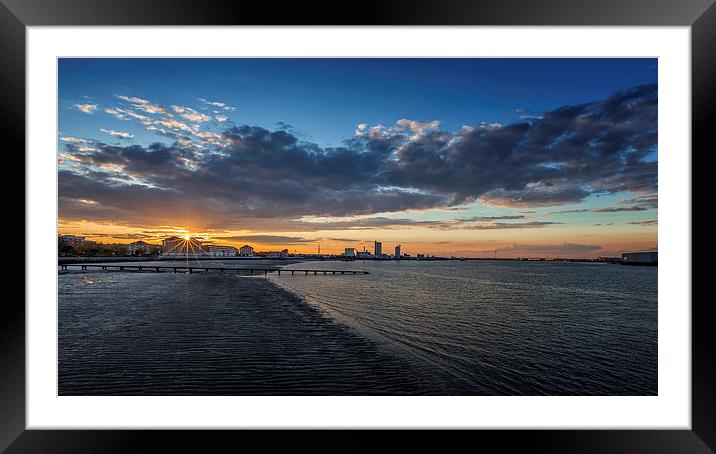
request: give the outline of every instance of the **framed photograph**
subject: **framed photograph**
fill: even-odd
[[[26,302],[9,301],[2,319],[2,391],[0,448],[12,452],[155,449],[171,438],[203,443],[219,429],[471,429],[462,435],[551,452],[712,452],[716,447],[713,344],[705,302],[691,299],[691,150],[706,142],[707,115],[714,112],[716,10],[711,1],[538,2],[528,1],[365,4],[352,16],[319,5],[278,7],[229,3],[174,5],[169,2],[1,2],[0,11],[5,123],[26,161]],[[154,429],[203,429],[177,435]]]

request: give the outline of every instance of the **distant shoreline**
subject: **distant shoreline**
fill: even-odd
[[[492,261],[515,262],[541,262],[595,263],[618,264],[633,266],[658,266],[658,262],[631,262],[610,260],[555,258],[437,258],[420,258],[410,257],[397,259],[378,259],[374,258],[366,259],[361,258],[348,260],[340,257],[326,257],[322,258],[310,257],[271,258],[267,257],[221,257],[198,256],[189,258],[190,261],[228,261],[245,262],[264,261],[277,262],[283,265],[312,261],[372,261],[389,262],[412,261]],[[58,257],[58,265],[82,263],[140,262],[157,261],[177,262],[186,260],[186,257],[174,256],[98,256],[94,257],[70,256]]]

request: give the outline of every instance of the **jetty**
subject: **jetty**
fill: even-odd
[[[105,271],[144,272],[182,272],[191,274],[199,272],[204,273],[229,273],[253,275],[267,275],[271,273],[295,275],[297,273],[307,275],[364,275],[371,274],[367,271],[361,270],[334,270],[312,269],[284,269],[276,267],[215,267],[196,265],[135,265],[113,264],[83,264],[59,264],[59,269],[65,271],[71,268],[80,270],[97,269]]]

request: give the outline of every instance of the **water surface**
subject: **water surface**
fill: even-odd
[[[59,276],[59,394],[140,394],[333,395],[356,394],[548,395],[652,395],[657,393],[657,268],[581,263],[473,261],[330,262],[289,263],[286,268],[367,269],[370,275],[287,275],[249,278],[215,273],[62,272]],[[211,262],[200,262],[207,266],[266,266],[270,263]]]
[[[311,266],[328,268],[367,269],[371,274],[364,276],[282,276],[273,278],[335,318],[365,335],[395,349],[396,353],[416,364],[424,363],[442,369],[448,394],[508,394],[637,395],[657,393],[657,267],[632,267],[597,263],[486,261],[358,261],[337,263],[323,262]]]

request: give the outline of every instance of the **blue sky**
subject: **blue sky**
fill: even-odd
[[[156,240],[169,231],[199,232],[218,241],[239,243],[259,238],[271,247],[304,245],[311,251],[319,240],[327,251],[343,247],[329,238],[353,239],[357,242],[391,238],[429,253],[431,244],[454,242],[454,250],[472,251],[493,248],[523,254],[531,247],[543,254],[553,246],[553,255],[610,255],[626,249],[654,248],[657,236],[657,59],[101,59],[59,59],[58,150],[60,192],[60,227],[66,232],[124,241],[132,239]]]
[[[359,123],[390,125],[400,118],[431,120],[440,119],[442,127],[449,130],[482,122],[508,123],[519,119],[521,109],[536,115],[559,106],[602,99],[619,89],[657,81],[656,59],[202,59],[198,61],[194,59],[61,59],[59,65],[60,131],[72,135],[93,135],[100,128],[127,126],[101,115],[91,119],[71,107],[76,103],[114,104],[113,95],[135,96],[163,104],[202,107],[198,98],[225,102],[237,109],[228,115],[234,122],[273,128],[279,122],[287,123],[306,138],[322,146],[336,146],[351,135]],[[136,128],[138,143],[164,139],[143,133],[141,128]]]

